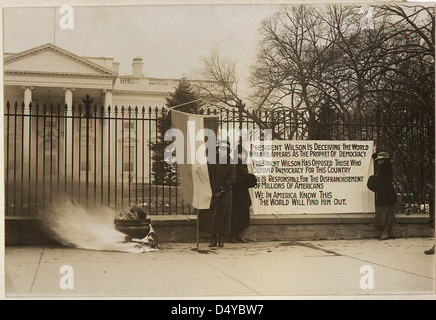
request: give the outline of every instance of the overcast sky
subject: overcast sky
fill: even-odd
[[[258,39],[258,29],[262,20],[279,10],[279,5],[215,5],[151,6],[120,6],[74,7],[74,30],[65,30],[60,27],[60,19],[64,14],[60,14],[60,7],[42,8],[4,8],[4,52],[14,53],[47,43],[52,43],[76,54],[84,56],[100,56],[113,58],[120,63],[120,74],[131,73],[131,64],[134,57],[142,57],[144,62],[144,74],[149,77],[178,78],[189,75],[193,69],[201,66],[200,59],[208,56],[212,48],[218,47],[221,55],[235,60],[242,72],[253,61]]]

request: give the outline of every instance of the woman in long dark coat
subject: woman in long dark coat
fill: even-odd
[[[218,246],[223,248],[224,235],[230,233],[231,223],[232,199],[232,188],[236,178],[235,169],[235,165],[230,164],[230,148],[224,149],[227,154],[227,161],[224,165],[219,163],[219,150],[224,150],[217,147],[217,160],[216,164],[208,164],[209,179],[212,191],[212,196],[210,209],[200,210],[200,230],[211,233],[211,241],[209,246],[212,247]]]
[[[241,232],[249,226],[250,222],[250,207],[252,203],[249,192],[249,187],[247,179],[249,176],[248,168],[245,160],[247,156],[246,151],[239,145],[238,152],[238,164],[236,164],[236,180],[232,192],[233,196],[232,207],[231,230],[231,242],[236,243],[238,242],[243,243],[249,242],[241,236]]]
[[[394,205],[396,202],[396,197],[395,190],[393,186],[393,172],[389,154],[385,152],[381,152],[374,156],[377,164],[376,177],[375,202],[376,209],[375,220],[375,226],[384,228],[380,237],[381,240],[392,238],[394,238],[393,225],[394,227],[395,219]]]

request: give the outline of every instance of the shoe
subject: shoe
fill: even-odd
[[[435,253],[435,246],[434,246],[430,249],[425,251],[424,253],[428,255],[431,255]]]
[[[217,241],[216,234],[212,234],[212,238],[210,243],[209,246],[210,247],[216,247],[217,245]]]
[[[388,235],[382,234],[379,239],[380,240],[386,240],[390,237]]]
[[[222,235],[220,233],[218,236],[218,247],[222,247],[224,246],[223,241]]]
[[[387,227],[385,227],[379,238],[379,240],[387,240],[389,236],[390,232],[389,228]]]

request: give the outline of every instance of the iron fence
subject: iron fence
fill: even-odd
[[[51,104],[6,104],[4,117],[5,139],[4,144],[5,164],[5,213],[9,216],[36,216],[40,210],[46,210],[51,204],[68,200],[86,206],[106,206],[119,210],[125,210],[133,204],[141,204],[149,215],[166,215],[193,214],[194,210],[182,198],[177,176],[177,167],[173,166],[175,180],[159,179],[153,163],[164,159],[155,158],[152,146],[162,142],[161,127],[168,127],[168,110],[149,107],[103,107],[90,104],[90,100],[84,100],[85,104],[71,107]],[[220,129],[272,129],[274,139],[305,140],[373,140],[379,151],[387,151],[392,155],[395,184],[398,197],[397,212],[423,212],[427,211],[426,177],[434,152],[434,118],[407,112],[379,113],[350,118],[342,115],[332,115],[314,120],[307,120],[304,114],[291,111],[270,111],[253,114],[240,110],[200,109],[200,113],[219,114]]]

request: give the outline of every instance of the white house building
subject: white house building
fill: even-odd
[[[80,56],[52,44],[46,44],[21,52],[4,54],[4,101],[11,104],[10,110],[5,107],[5,136],[6,176],[9,184],[12,176],[24,176],[24,181],[30,181],[60,179],[66,181],[103,180],[110,183],[125,181],[150,181],[150,157],[148,142],[155,140],[155,129],[156,121],[129,121],[128,118],[141,118],[142,107],[147,109],[145,117],[149,118],[148,107],[161,109],[166,104],[166,99],[178,84],[179,79],[161,79],[144,76],[142,58],[134,57],[132,63],[132,74],[120,76],[118,72],[119,65],[113,58]],[[78,105],[84,105],[84,98],[88,95],[92,101],[92,106],[105,107],[105,114],[96,116],[92,113],[89,121],[78,118],[79,114]],[[118,106],[117,121],[107,120],[109,106],[111,106],[111,117],[115,116],[113,107]],[[128,115],[128,107],[139,109],[139,116]],[[20,106],[23,101],[26,109],[14,110],[13,104],[17,101]],[[43,105],[61,105],[61,110],[48,108],[43,110]],[[126,112],[121,115],[121,107],[126,107]],[[40,110],[35,110],[38,103]],[[32,108],[27,108],[31,102]],[[68,109],[63,109],[66,104]]]
[[[128,105],[163,106],[169,93],[174,91],[179,79],[158,79],[144,76],[142,58],[137,57],[132,60],[132,74],[123,76],[118,75],[119,64],[111,58],[99,57],[82,57],[49,43],[38,47],[14,54],[4,53],[4,73],[5,101],[23,101],[26,105],[31,101],[34,105],[38,102],[59,104],[78,105],[87,94],[93,99],[93,103],[106,106],[113,105]]]

